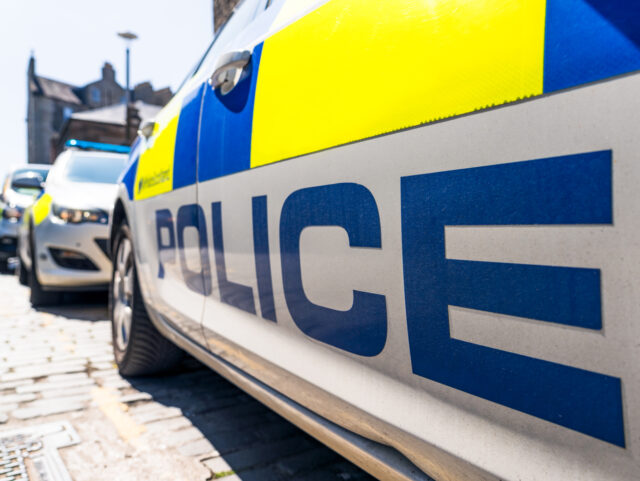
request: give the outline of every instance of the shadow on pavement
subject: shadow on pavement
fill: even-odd
[[[90,321],[94,322],[108,319],[108,294],[105,292],[65,292],[59,305],[39,307],[35,309],[40,312],[44,312],[70,319]]]
[[[356,481],[373,479],[367,474],[284,419],[194,359],[188,356],[176,372],[161,377],[131,378],[127,379],[137,390],[151,394],[155,402],[180,409],[185,417],[197,428],[220,454],[230,469],[244,481],[290,480],[311,481],[351,480]]]

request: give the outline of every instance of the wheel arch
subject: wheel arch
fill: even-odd
[[[118,231],[118,229],[123,222],[128,222],[127,214],[125,209],[124,204],[119,197],[116,201],[113,211],[108,246],[108,253],[110,258],[113,258],[113,253],[115,236]]]

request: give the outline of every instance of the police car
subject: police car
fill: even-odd
[[[117,189],[116,183],[127,160],[128,147],[75,140],[69,140],[66,145],[67,149],[58,156],[51,170],[44,190],[36,202],[27,210],[20,231],[19,251],[20,261],[19,276],[21,283],[30,285],[30,301],[35,307],[60,302],[62,292],[69,290],[106,290],[111,277],[111,263],[107,251],[109,232],[108,224]]]
[[[32,164],[28,166],[14,167],[5,178],[0,195],[0,272],[7,269],[9,259],[16,256],[17,248],[18,227],[25,209],[33,202],[34,198],[42,191],[50,166],[42,164]]]
[[[378,2],[347,0],[244,0],[212,44],[196,70],[154,122],[143,125],[122,178],[110,230],[114,270],[111,286],[114,349],[121,373],[138,376],[166,369],[186,350],[261,401],[380,479],[640,480],[640,202],[640,145],[640,7],[634,2],[589,0]]]

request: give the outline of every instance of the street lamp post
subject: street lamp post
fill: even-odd
[[[131,141],[130,134],[131,127],[130,105],[132,101],[130,86],[130,46],[132,41],[138,39],[137,35],[131,32],[119,32],[117,35],[125,40],[126,48],[126,106],[125,110],[126,122],[126,132],[125,137],[128,144]]]

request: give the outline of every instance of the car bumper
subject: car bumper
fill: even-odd
[[[0,259],[4,259],[16,256],[16,250],[19,222],[11,222],[3,217],[0,221]]]
[[[37,274],[40,282],[45,288],[78,289],[97,289],[106,288],[111,278],[112,266],[105,250],[109,233],[107,225],[87,223],[75,224],[65,224],[48,217],[34,228],[34,242]],[[86,262],[67,262],[60,254],[69,251],[80,254],[86,258]]]

